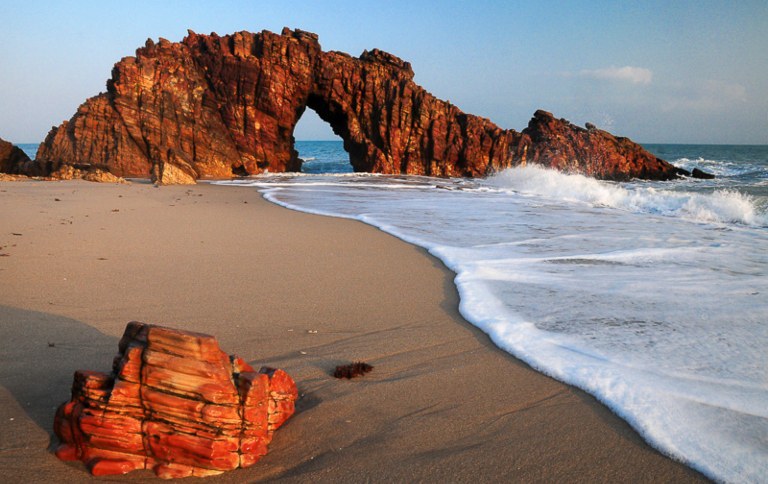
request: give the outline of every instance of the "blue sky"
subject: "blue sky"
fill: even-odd
[[[0,14],[3,21],[0,46],[0,137],[18,143],[41,141],[52,126],[70,118],[85,99],[104,91],[113,64],[152,37],[180,41],[189,27],[198,33],[272,30],[278,32],[285,26],[316,32],[324,50],[340,50],[357,56],[365,49],[380,48],[412,62],[417,82],[438,97],[449,100],[465,111],[488,118],[504,128],[523,129],[535,110],[541,108],[579,124],[589,121],[616,134],[642,142],[768,144],[768,1],[642,1],[638,2],[564,1],[323,1],[205,1],[57,2],[2,0]],[[296,129],[297,139],[325,139],[333,137],[330,129],[308,111]]]

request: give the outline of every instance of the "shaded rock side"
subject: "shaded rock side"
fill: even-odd
[[[133,322],[127,325],[111,373],[79,370],[75,373],[71,400],[61,405],[56,414],[53,430],[61,442],[55,453],[62,460],[79,460],[85,463],[92,474],[97,476],[126,473],[136,469],[152,469],[161,478],[213,475],[254,464],[264,455],[275,431],[293,414],[297,391],[295,383],[284,371],[264,367],[257,372],[239,357],[226,355],[212,336]]]
[[[32,164],[32,162],[23,150],[9,142],[0,138],[0,173],[14,174],[15,175],[21,174],[38,175],[32,172],[35,168]]]
[[[62,164],[93,164],[120,176],[149,177],[158,166],[171,165],[196,178],[221,178],[270,172],[299,171],[302,164],[294,148],[293,130],[306,108],[313,109],[342,139],[355,172],[473,177],[529,162],[610,179],[674,177],[674,168],[625,138],[617,138],[604,131],[579,128],[539,110],[523,133],[498,127],[489,120],[465,113],[451,103],[436,98],[413,81],[414,73],[409,63],[376,48],[356,58],[341,52],[323,52],[315,34],[285,28],[281,34],[240,32],[227,36],[190,34],[181,42],[151,41],[115,65],[106,92],[86,101],[69,121],[52,130],[37,152],[38,170],[50,172]]]

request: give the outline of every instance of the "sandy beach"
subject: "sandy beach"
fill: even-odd
[[[204,480],[210,482],[698,482],[704,477],[652,449],[624,422],[586,393],[541,375],[499,349],[460,316],[452,273],[426,252],[361,223],[294,212],[265,202],[254,188],[206,185],[157,187],[142,181],[128,185],[32,181],[0,183],[0,420],[0,474],[5,482],[92,482],[83,465],[59,462],[49,449],[55,408],[68,398],[75,369],[109,370],[126,322],[136,320],[216,335],[224,352],[238,354],[257,367],[265,363],[285,369],[296,380],[301,397],[297,412],[275,436],[268,454],[255,467]],[[376,368],[363,378],[343,382],[330,376],[336,364],[362,359]],[[150,470],[108,479],[112,481],[155,479]]]

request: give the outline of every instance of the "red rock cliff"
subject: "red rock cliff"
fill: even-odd
[[[499,169],[530,162],[609,179],[645,178],[664,179],[676,177],[676,169],[625,138],[617,138],[602,130],[585,130],[539,110],[523,133],[500,128],[486,119],[462,112],[458,107],[436,98],[415,83],[410,64],[390,54],[375,49],[355,58],[340,52],[323,52],[315,34],[284,29],[282,34],[239,32],[228,36],[189,34],[182,42],[152,41],[115,65],[106,92],[86,101],[69,121],[52,130],[39,149],[36,161],[41,171],[55,170],[62,164],[84,164],[104,168],[120,176],[155,176],[168,166],[193,178],[223,178],[239,175],[300,170],[301,162],[294,148],[293,130],[306,107],[313,109],[342,138],[355,171],[394,174],[404,173],[438,176],[482,176]]]

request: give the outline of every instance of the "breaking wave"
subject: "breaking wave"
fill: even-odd
[[[534,166],[507,169],[486,179],[487,184],[493,188],[510,191],[522,195],[537,196],[569,202],[585,203],[593,206],[614,208],[633,212],[678,217],[695,221],[711,223],[733,223],[754,226],[768,226],[768,217],[758,209],[753,197],[733,190],[721,189],[709,193],[701,192],[677,191],[661,188],[659,183],[652,187],[648,184],[636,185],[600,181],[580,175],[565,174],[552,170]]]

